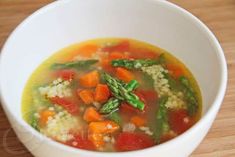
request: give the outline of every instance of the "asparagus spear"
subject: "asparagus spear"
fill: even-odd
[[[159,103],[159,107],[157,112],[157,116],[156,119],[157,117],[156,127],[157,127],[155,132],[156,142],[158,143],[160,142],[160,138],[163,132],[167,131],[169,128],[168,120],[167,115],[167,108],[165,107],[166,101],[167,103],[168,97],[166,96],[164,96],[160,98]]]
[[[157,60],[147,59],[138,59],[134,60],[122,59],[112,60],[112,66],[117,67],[124,67],[128,69],[141,69],[139,68],[144,67],[151,66],[157,64],[163,64],[165,61],[164,54],[162,53]]]
[[[54,69],[66,69],[73,68],[77,69],[86,68],[98,62],[98,60],[92,59],[91,60],[87,60],[75,61],[63,63],[56,63],[52,64],[51,68]]]
[[[198,103],[196,98],[195,93],[193,89],[190,84],[189,80],[184,76],[179,77],[179,79],[178,81],[172,78],[168,73],[164,73],[164,77],[168,80],[170,87],[173,91],[182,91],[184,93],[186,101],[187,101],[187,106],[189,115],[194,115],[197,111],[198,107]]]
[[[120,125],[121,125],[122,121],[122,120],[118,112],[116,111],[111,113],[108,115],[108,117],[109,119],[115,122]]]
[[[34,129],[39,130],[38,125],[38,120],[34,115],[34,113],[31,118],[30,124]]]
[[[144,59],[131,60],[123,59],[119,59],[115,60],[112,60],[112,66],[117,67],[124,67],[128,69],[138,69],[142,67],[150,66],[159,63],[156,60]]]
[[[159,63],[157,64],[164,64],[166,61],[165,57],[163,56],[165,56],[163,52],[161,55],[160,53],[160,55],[157,62]]]
[[[181,84],[183,88],[183,92],[186,98],[188,110],[189,115],[194,115],[196,112],[198,108],[198,104],[195,93],[193,89],[190,84],[189,80],[186,77],[182,76],[179,79],[179,81]]]
[[[125,86],[125,84],[120,80],[114,78],[108,74],[106,73],[105,73],[102,75],[104,80],[107,84],[109,87],[111,91],[114,96],[115,97],[120,100],[124,100],[124,97],[121,95],[119,87]]]
[[[100,110],[100,113],[106,114],[111,112],[118,108],[119,104],[120,104],[120,100],[116,98],[110,98],[108,102],[104,104]],[[130,92],[137,88],[138,84],[139,83],[135,80],[130,81],[128,84],[124,84],[123,82],[123,84],[127,90],[128,91]]]
[[[120,83],[120,80],[113,78],[113,77],[106,73],[104,73],[104,78],[111,91],[114,96],[120,100],[124,100],[134,107],[139,109],[142,110],[144,109],[144,103],[140,101],[138,96],[137,96],[133,93],[128,91],[123,85],[124,84]]]
[[[105,114],[109,113],[118,108],[119,104],[120,104],[120,100],[116,98],[112,98],[108,100],[108,102],[103,105],[99,111],[101,113]]]
[[[138,81],[134,80],[132,80],[127,84],[125,85],[125,89],[126,88],[128,92],[130,92],[137,88],[139,86]]]
[[[163,72],[164,78],[168,80],[171,90],[175,91],[179,91],[180,89],[179,85],[175,79],[173,79],[173,77],[168,73]]]

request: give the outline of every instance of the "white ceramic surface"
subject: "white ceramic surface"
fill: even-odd
[[[0,65],[0,83],[1,99],[3,107],[13,127],[19,138],[30,151],[37,157],[50,157],[54,156],[61,157],[105,157],[109,156],[116,157],[120,156],[125,157],[141,156],[156,157],[186,157],[196,148],[208,131],[216,115],[224,96],[227,80],[227,68],[223,52],[218,42],[214,36],[205,25],[192,15],[186,11],[166,1],[150,0],[59,0],[37,11],[18,26],[8,39],[2,50]],[[55,142],[41,135],[24,122],[21,115],[21,101],[22,91],[28,78],[37,66],[46,58],[56,51],[71,44],[89,39],[103,37],[124,37],[137,39],[151,43],[167,50],[184,62],[193,73],[197,80],[201,89],[203,98],[203,115],[201,120],[194,126],[186,132],[178,137],[166,143],[146,149],[138,151],[119,153],[103,153],[74,149]]]

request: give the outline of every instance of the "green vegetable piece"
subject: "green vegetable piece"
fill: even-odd
[[[118,107],[120,103],[120,101],[119,100],[115,98],[110,98],[112,99],[109,99],[107,103],[105,103],[99,111],[99,112],[103,114],[107,114],[113,111],[118,108]]]
[[[117,111],[110,113],[107,118],[108,118],[113,121],[120,125],[122,124],[122,119],[119,114],[118,111]]]
[[[38,131],[39,130],[38,125],[38,119],[33,115],[32,114],[30,124],[34,129]]]
[[[111,64],[113,65],[111,66],[118,67],[124,67],[128,69],[140,69],[142,67],[146,67],[151,66],[157,64],[164,64],[165,62],[165,58],[163,53],[159,56],[158,60],[146,59],[138,59],[134,60],[124,59],[120,59],[112,60]]]
[[[141,67],[145,67],[153,65],[158,63],[156,60],[146,59],[129,60],[127,59],[118,59],[116,60],[112,60],[112,66],[117,67],[124,67],[128,69],[140,69]]]
[[[157,143],[160,143],[160,139],[162,134],[170,129],[169,128],[167,113],[167,108],[165,107],[166,101],[167,103],[168,97],[166,96],[164,96],[159,99],[159,107],[157,113],[156,129],[155,134],[155,139]]]
[[[128,91],[130,92],[137,88],[139,85],[138,81],[134,80],[132,80],[129,82],[128,83],[125,87],[127,90]]]
[[[160,55],[157,62],[159,63],[157,64],[164,64],[166,61],[164,55],[164,53],[160,54]]]
[[[92,65],[98,62],[98,60],[92,59],[91,60],[87,60],[75,61],[63,63],[56,63],[52,64],[51,68],[54,69],[68,69],[73,68],[79,70],[83,68],[87,68]]]
[[[187,103],[188,112],[190,116],[192,116],[197,112],[198,108],[198,102],[196,98],[196,95],[193,89],[190,84],[189,80],[184,76],[182,76],[179,78],[179,82],[181,83],[183,90],[183,92],[185,96]]]
[[[114,78],[108,74],[106,73],[104,73],[104,78],[112,93],[116,98],[123,101],[127,101],[128,103],[134,107],[139,108],[137,109],[143,110],[144,108],[144,103],[140,101],[138,96],[137,96],[133,93],[128,91],[125,87],[123,83],[121,83],[119,79]]]
[[[171,74],[167,73],[164,72],[163,74],[165,79],[167,79],[170,86],[171,90],[175,91],[179,91],[180,89],[179,85],[178,85],[176,80],[172,78],[173,77],[169,75]]]
[[[112,77],[108,74],[107,73],[103,73],[103,78],[105,82],[106,82],[110,89],[112,93],[116,98],[120,100],[124,100],[124,99],[120,93],[119,87],[122,86],[126,85],[123,83],[123,82]]]
[[[111,112],[118,108],[118,107],[120,103],[120,101],[116,98],[111,98],[113,99],[109,99],[109,101],[103,105],[101,109],[100,108],[100,113],[106,114]],[[135,80],[130,81],[128,84],[126,84],[123,83],[124,86],[125,84],[125,87],[129,92],[137,88],[138,86],[138,82]],[[115,89],[116,91],[116,88]]]
[[[100,110],[100,112],[105,114],[109,113],[118,108],[120,101],[125,101],[127,102],[134,107],[139,109],[142,110],[144,109],[144,103],[139,100],[139,97],[132,93],[132,90],[136,89],[138,86],[139,85],[137,81],[135,80],[130,81],[128,84],[123,83],[122,81],[115,78],[106,73],[103,73],[103,76],[102,76],[105,82],[106,82],[115,98],[111,99],[106,103],[104,104]]]

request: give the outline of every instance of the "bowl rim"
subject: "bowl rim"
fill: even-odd
[[[79,153],[82,155],[88,155],[93,156],[91,155],[105,156],[105,157],[110,155],[114,156],[127,155],[138,155],[138,153],[145,153],[148,151],[158,150],[173,144],[180,139],[188,136],[194,131],[198,129],[200,125],[210,118],[213,113],[217,113],[222,103],[225,94],[227,83],[227,66],[225,58],[224,53],[218,41],[215,36],[205,24],[192,14],[179,6],[168,1],[154,0],[144,0],[147,1],[156,3],[160,3],[167,6],[170,10],[176,10],[180,14],[189,20],[201,30],[216,50],[215,52],[219,61],[221,73],[220,77],[220,82],[219,89],[211,106],[205,114],[201,118],[198,122],[185,132],[178,136],[173,139],[158,145],[143,149],[139,150],[124,152],[106,152],[90,151],[82,149],[74,148],[70,146],[65,145],[55,141],[43,135],[34,129],[30,126],[21,117],[21,119],[9,111],[7,103],[2,93],[3,90],[1,78],[0,81],[0,98],[2,106],[8,118],[13,116],[13,120],[25,128],[25,130],[29,131],[34,137],[39,138],[48,143],[48,145],[53,145],[58,148],[64,151],[69,151],[75,153]],[[47,12],[52,10],[57,7],[61,6],[64,3],[68,3],[74,0],[62,0],[58,1],[55,1],[44,6],[40,8],[34,12],[22,21],[13,31],[9,36],[5,42],[2,48],[0,55],[0,76],[2,72],[2,56],[5,55],[5,49],[7,49],[8,45],[17,32],[39,15]],[[16,132],[15,128],[13,128],[15,131]]]

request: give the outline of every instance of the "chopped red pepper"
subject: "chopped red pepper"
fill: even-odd
[[[138,133],[122,132],[124,133],[120,133],[117,138],[116,141],[115,147],[117,151],[129,151],[142,149],[153,146],[154,144],[154,140],[149,137],[148,135],[142,133]]]
[[[187,111],[183,109],[178,109],[180,110],[173,110],[169,111],[169,122],[170,126],[174,132],[177,132],[175,133],[180,134],[184,132],[192,126],[192,119],[188,116]]]
[[[76,135],[74,139],[66,143],[67,144],[76,148],[84,149],[89,150],[94,150],[96,149],[93,143],[84,135],[85,136],[81,135]]]
[[[69,80],[74,79],[75,75],[75,71],[73,70],[69,70],[65,69],[67,70],[60,70],[56,72],[56,76],[59,77],[60,77],[64,80]]]
[[[74,114],[78,113],[79,109],[77,104],[73,102],[72,101],[65,98],[56,97],[52,97],[51,99],[50,97],[50,101],[55,104],[59,105],[65,108],[69,113]]]
[[[156,102],[157,98],[158,100],[158,95],[156,91],[152,90],[142,90],[140,89],[136,91],[136,95],[138,92],[141,96],[142,94],[143,99],[147,101],[148,102]]]
[[[120,52],[124,52],[129,51],[129,46],[130,48],[129,42],[126,40],[123,41],[116,45],[112,46],[108,46],[103,48],[103,51],[108,52],[114,52],[115,51]]]

